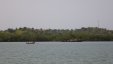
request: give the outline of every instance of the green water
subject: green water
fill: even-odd
[[[113,64],[113,42],[36,42],[36,44],[25,44],[25,42],[0,42],[0,64]]]

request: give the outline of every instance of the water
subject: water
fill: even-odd
[[[25,42],[0,42],[0,64],[113,64],[113,42],[38,42],[35,44],[25,44]]]

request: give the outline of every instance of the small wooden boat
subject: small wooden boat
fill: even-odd
[[[84,40],[78,39],[69,39],[71,40],[67,40],[67,42],[82,42]]]
[[[26,42],[26,44],[35,44],[35,42]]]

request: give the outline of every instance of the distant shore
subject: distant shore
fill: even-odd
[[[31,41],[40,42],[51,41],[51,42],[55,41],[60,42],[76,42],[91,41],[113,41],[113,30],[108,30],[104,28],[93,27],[89,27],[87,28],[83,27],[80,29],[70,29],[72,30],[68,29],[38,29],[23,27],[24,28],[19,28],[13,29],[9,28],[9,29],[3,31],[2,29],[0,32],[0,42],[25,42],[29,41],[33,42]]]

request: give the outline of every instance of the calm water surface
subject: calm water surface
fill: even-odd
[[[38,42],[35,44],[25,44],[25,42],[0,42],[0,64],[113,64],[113,42]]]

